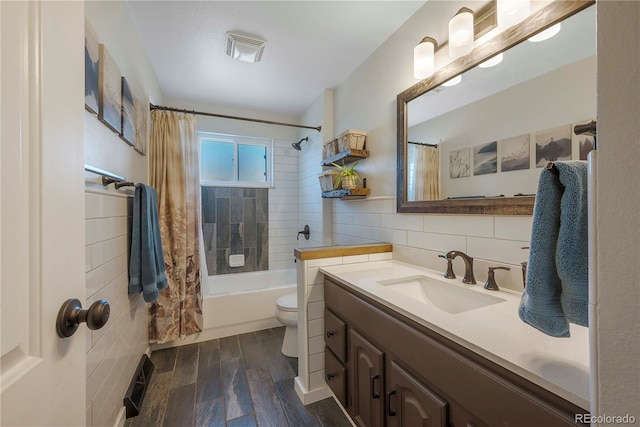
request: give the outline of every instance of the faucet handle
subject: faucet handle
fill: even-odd
[[[495,280],[495,275],[494,270],[496,270],[500,269],[509,271],[511,267],[489,267],[488,270],[488,277],[486,282],[485,283],[484,288],[490,290],[498,291],[500,289],[499,288]]]
[[[456,277],[454,273],[452,263],[453,259],[449,258],[444,255],[439,255],[437,256],[447,260],[447,269],[444,275],[445,278],[451,279],[455,279]]]

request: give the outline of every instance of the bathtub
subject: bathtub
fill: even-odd
[[[281,326],[283,326],[275,317],[276,300],[281,296],[296,292],[296,269],[285,269],[243,273],[209,276],[207,282],[203,287],[203,335],[210,339]]]

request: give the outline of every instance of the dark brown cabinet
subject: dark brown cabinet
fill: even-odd
[[[325,278],[325,327],[326,335],[325,368],[328,384],[357,425],[369,427],[443,426],[474,427],[510,426],[527,427],[551,426],[556,427],[581,425],[575,422],[575,414],[585,414],[587,411],[439,334],[347,286]]]
[[[357,425],[365,427],[379,427],[383,425],[383,401],[381,397],[384,377],[384,353],[352,328],[349,332],[351,361],[350,366],[352,373],[352,398],[349,412]]]
[[[392,427],[445,427],[447,423],[447,403],[439,396],[408,372],[396,361],[391,361],[388,378],[386,398],[387,412],[387,426]]]

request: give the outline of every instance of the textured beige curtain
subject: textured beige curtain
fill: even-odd
[[[165,111],[152,111],[152,131],[149,150],[150,162],[150,185],[154,187],[158,194],[158,205],[160,227],[168,284],[167,288],[160,292],[159,299],[150,306],[149,329],[150,340],[160,343],[184,337],[202,330],[202,301],[199,245],[200,235],[199,225],[200,206],[198,150],[196,135],[196,119],[194,115]]]
[[[415,145],[415,180],[413,188],[414,190],[411,200],[415,200],[419,201],[426,200],[440,200],[440,171],[439,148],[422,145]]]

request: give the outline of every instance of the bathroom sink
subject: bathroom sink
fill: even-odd
[[[389,289],[403,294],[421,302],[432,305],[448,313],[455,314],[464,312],[479,308],[488,306],[505,301],[505,299],[492,295],[471,290],[455,284],[446,282],[425,276],[419,275],[376,282]]]

